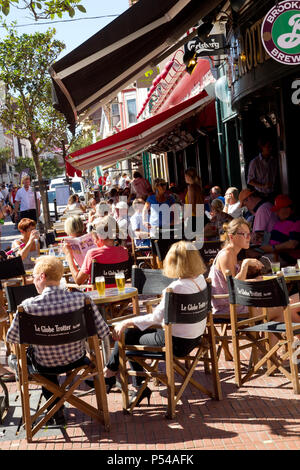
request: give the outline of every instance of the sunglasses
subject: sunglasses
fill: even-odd
[[[246,233],[242,232],[236,232],[236,234],[242,236],[247,239],[248,238],[252,237],[251,236],[251,233],[249,232]]]

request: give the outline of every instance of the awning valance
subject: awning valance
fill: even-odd
[[[205,115],[205,107],[210,103],[214,101],[214,98],[207,96],[207,92],[203,91],[201,93],[183,102],[126,129],[109,137],[68,155],[67,160],[73,166],[81,170],[93,168],[99,165],[105,165],[112,164],[119,160],[129,157],[142,151],[152,144],[159,138],[169,132],[179,123],[188,118],[201,112]]]
[[[79,115],[85,112],[89,115],[116,96],[119,91],[129,85],[144,72],[156,65],[166,56],[173,51],[180,38],[203,17],[212,11],[222,1],[218,0],[140,0],[121,15],[81,45],[54,64],[50,70],[53,82],[53,98],[54,106],[65,115],[73,132]]]

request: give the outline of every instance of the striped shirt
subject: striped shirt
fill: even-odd
[[[43,293],[38,296],[27,299],[23,301],[22,305],[26,313],[39,316],[48,316],[68,313],[72,314],[72,311],[80,310],[84,305],[86,294],[79,292],[71,292],[61,289],[58,285],[44,288]],[[47,367],[63,366],[76,361],[85,355],[85,340],[67,344],[48,346],[34,345],[34,356],[38,364]],[[90,298],[94,317],[95,324],[99,338],[103,338],[109,334],[109,329],[102,317],[93,301]],[[19,343],[19,325],[18,314],[16,314],[10,327],[7,334],[7,341],[13,343]]]

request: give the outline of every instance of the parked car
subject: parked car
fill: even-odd
[[[79,198],[84,201],[85,199],[85,195],[87,192],[87,190],[85,182],[83,178],[76,177],[72,177],[72,187],[74,191],[75,194],[79,195]],[[61,178],[52,179],[50,183],[49,189],[52,190],[56,187],[66,185],[65,178],[61,177]]]

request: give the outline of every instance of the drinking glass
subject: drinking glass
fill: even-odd
[[[276,273],[280,271],[280,262],[271,262],[272,275],[273,274],[278,274]]]
[[[119,293],[120,293],[124,292],[125,288],[125,277],[124,272],[118,272],[120,273],[116,273],[115,276],[116,283]]]
[[[297,269],[300,270],[300,259],[297,259]]]
[[[97,276],[95,280],[96,288],[100,297],[106,296],[105,295],[105,280],[104,276],[99,276],[98,278]]]

